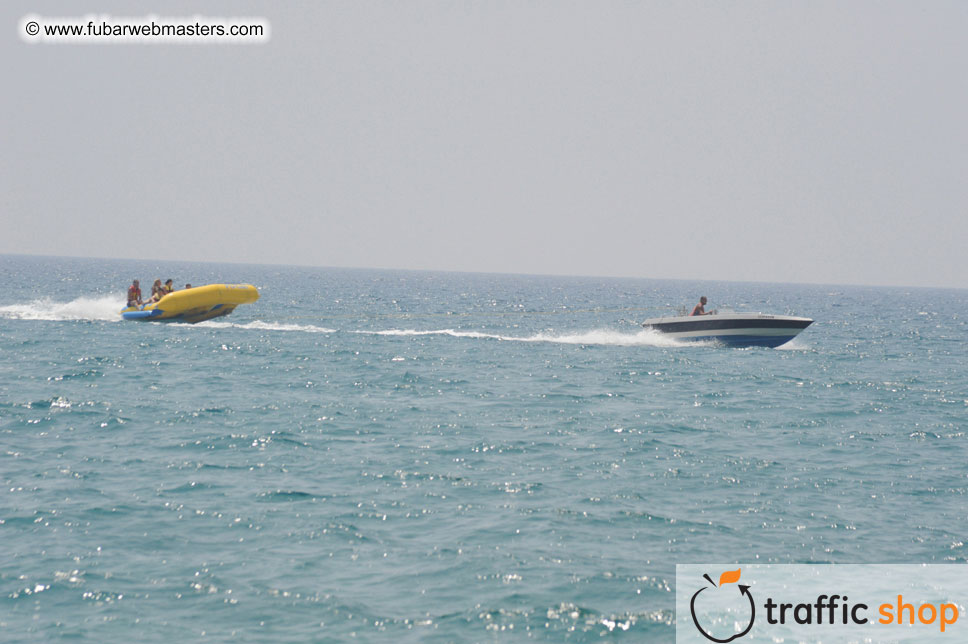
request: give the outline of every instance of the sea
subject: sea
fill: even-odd
[[[0,642],[337,642],[674,641],[676,563],[965,563],[968,556],[968,290],[541,276],[0,256]],[[641,327],[640,321],[693,305],[704,294],[712,309],[802,315],[816,322],[780,350],[681,344]],[[195,325],[121,321],[119,313],[132,278],[146,290],[156,278],[183,283],[252,283],[262,297],[227,317]]]

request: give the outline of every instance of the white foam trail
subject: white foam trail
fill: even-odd
[[[776,347],[776,350],[810,351],[814,349],[799,338],[795,338],[784,344]]]
[[[102,297],[80,297],[68,302],[57,302],[47,298],[38,299],[25,304],[19,304],[0,306],[0,317],[12,319],[33,320],[68,321],[79,320],[118,321],[122,319],[119,312],[126,305],[122,296],[104,296]]]
[[[539,333],[531,336],[509,336],[472,331],[460,331],[453,329],[445,329],[420,331],[411,329],[406,330],[393,329],[380,331],[356,331],[364,334],[390,336],[418,336],[441,335],[462,338],[487,339],[516,342],[538,342],[577,345],[630,346],[679,347],[687,344],[672,339],[652,329],[646,329],[633,333],[625,333],[609,329],[602,329],[564,334]],[[701,343],[691,342],[687,345],[696,345]]]
[[[287,324],[270,322],[256,321],[245,323],[238,323],[215,321],[206,321],[193,326],[205,328],[234,328],[255,330],[278,331],[293,331],[315,333],[336,333],[338,330],[311,325]]]
[[[454,337],[482,339],[482,338],[504,340],[521,340],[521,338],[515,338],[479,332],[467,331],[459,331],[452,329],[430,330],[424,331],[412,330],[404,330],[390,329],[392,330],[374,331],[356,331],[355,333],[371,335],[394,336],[416,336],[439,335],[446,335]]]
[[[627,333],[606,329],[596,329],[591,331],[560,335],[538,334],[523,340],[533,342],[550,342],[566,344],[617,346],[679,347],[688,344],[672,339],[666,335],[652,329],[646,329],[633,333]],[[695,345],[698,343],[692,342],[688,345]]]

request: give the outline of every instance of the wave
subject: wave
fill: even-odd
[[[296,331],[314,333],[324,333],[328,334],[337,332],[338,330],[312,325],[289,324],[258,321],[259,320],[247,323],[238,323],[219,321],[207,321],[194,325],[195,327],[208,328],[234,328],[255,330],[276,331]]]
[[[442,335],[460,338],[487,339],[515,342],[535,342],[580,345],[676,347],[684,346],[685,343],[674,340],[652,329],[643,329],[634,333],[629,333],[608,329],[599,329],[562,334],[540,333],[529,336],[510,336],[472,331],[463,331],[452,329],[426,330],[408,330],[391,329],[380,331],[358,331],[354,333],[388,336],[419,336]],[[696,345],[701,343],[692,342],[688,345]]]
[[[68,302],[59,302],[46,298],[34,300],[28,303],[0,306],[0,317],[11,319],[35,320],[70,321],[80,320],[117,321],[122,320],[118,312],[126,305],[122,296],[104,296],[102,297],[80,297]]]

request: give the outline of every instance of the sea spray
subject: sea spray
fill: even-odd
[[[119,312],[124,306],[124,299],[119,296],[83,296],[67,302],[60,302],[47,298],[37,299],[27,303],[0,306],[0,317],[11,319],[63,321],[88,320],[107,321],[121,321]]]

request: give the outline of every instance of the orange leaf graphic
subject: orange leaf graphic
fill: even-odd
[[[741,573],[741,569],[738,569],[734,571],[727,571],[722,573],[719,580],[719,585],[721,586],[727,583],[734,583],[739,581]]]

